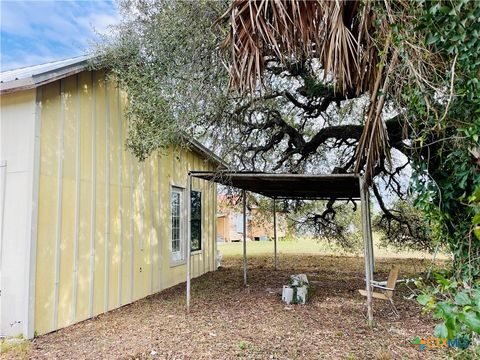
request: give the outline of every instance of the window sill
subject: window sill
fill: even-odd
[[[186,260],[184,258],[183,260],[179,260],[175,261],[171,260],[170,262],[170,266],[171,268],[179,266],[184,265],[186,264]]]
[[[183,260],[178,260],[176,261],[170,260],[170,266],[171,268],[179,266],[186,265],[186,259],[181,259]],[[198,250],[192,251],[190,255],[192,256],[200,254],[203,254],[203,249]]]

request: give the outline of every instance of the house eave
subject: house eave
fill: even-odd
[[[34,69],[30,74],[28,71],[29,67],[22,69],[18,69],[18,74],[12,71],[2,72],[0,82],[0,94],[7,94],[32,89],[78,73],[86,69],[91,58],[89,55],[64,61],[66,63],[58,62],[61,63],[57,66],[53,64],[47,64],[35,70],[35,66],[30,68]],[[7,79],[3,80],[6,75]]]

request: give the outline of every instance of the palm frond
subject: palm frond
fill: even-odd
[[[373,32],[388,29],[387,25],[374,26],[375,16],[368,1],[322,0],[235,0],[230,7],[220,19],[228,21],[230,25],[230,32],[222,44],[222,48],[227,53],[230,77],[230,85],[243,93],[253,93],[261,88],[262,75],[265,68],[265,58],[273,56],[283,63],[309,58],[316,58],[320,60],[325,75],[333,76],[335,86],[346,94],[359,94],[366,91],[370,91],[371,97],[363,134],[357,149],[356,172],[364,168],[367,185],[371,181],[375,166],[381,161],[390,160],[388,145],[388,137],[382,117],[382,111],[389,82],[389,78],[396,60],[392,61],[390,42],[387,40],[381,56],[373,41]]]
[[[275,0],[236,0],[221,18],[229,21],[231,30],[221,46],[229,55],[231,85],[243,92],[257,90],[265,65],[264,57],[272,54],[282,62],[309,57],[317,57],[321,59],[325,72],[335,74],[337,86],[344,90],[355,87],[360,70],[357,53],[359,49],[356,36],[352,32],[354,16],[359,5],[359,1],[316,1],[299,0],[295,1]]]

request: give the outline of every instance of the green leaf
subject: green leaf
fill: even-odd
[[[466,292],[460,292],[455,295],[455,303],[458,305],[467,305],[471,304],[471,300],[469,296]]]
[[[447,338],[448,336],[448,330],[444,322],[440,324],[436,325],[434,333],[435,336],[441,338]]]
[[[475,224],[480,224],[480,213],[478,214],[477,214],[473,217],[472,222],[472,224],[477,225]]]
[[[464,316],[462,316],[461,320],[473,331],[480,334],[480,315],[476,312],[466,312],[468,313],[460,314]]]
[[[473,289],[473,302],[474,304],[478,309],[480,312],[480,290],[476,289]]]
[[[432,297],[430,295],[422,294],[417,297],[418,304],[419,303],[424,306],[430,301]]]
[[[445,277],[438,273],[434,274],[434,275],[438,283],[444,286],[448,287],[450,284],[450,280],[445,278]]]
[[[480,227],[479,229],[478,227],[474,229],[474,233],[478,240],[480,240]]]
[[[477,190],[476,188],[475,191],[468,199],[472,202],[479,202],[480,200],[480,186]]]
[[[445,324],[448,330],[448,337],[455,337],[456,333],[456,327],[457,315],[454,311],[454,306],[444,301],[438,303],[438,307],[439,313],[445,321]]]
[[[434,35],[430,34],[427,39],[427,45],[430,45],[434,43],[438,42],[439,38],[439,36],[438,35]]]

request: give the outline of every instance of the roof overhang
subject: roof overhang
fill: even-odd
[[[87,68],[89,61],[93,58],[87,55],[86,56],[82,56],[53,62],[44,64],[31,66],[12,70],[5,71],[0,74],[0,94],[10,93],[20,91],[36,88],[37,87],[78,73],[85,70]]]
[[[211,150],[196,140],[191,137],[186,137],[186,139],[191,150],[195,152],[199,155],[209,160],[217,165],[219,170],[224,170],[228,168],[228,164],[220,157],[218,156]]]
[[[252,192],[276,199],[303,199],[322,200],[333,199],[342,200],[361,199],[361,177],[354,174],[335,174],[319,175],[297,174],[282,174],[250,172],[213,172],[193,171],[189,173],[195,177]]]

